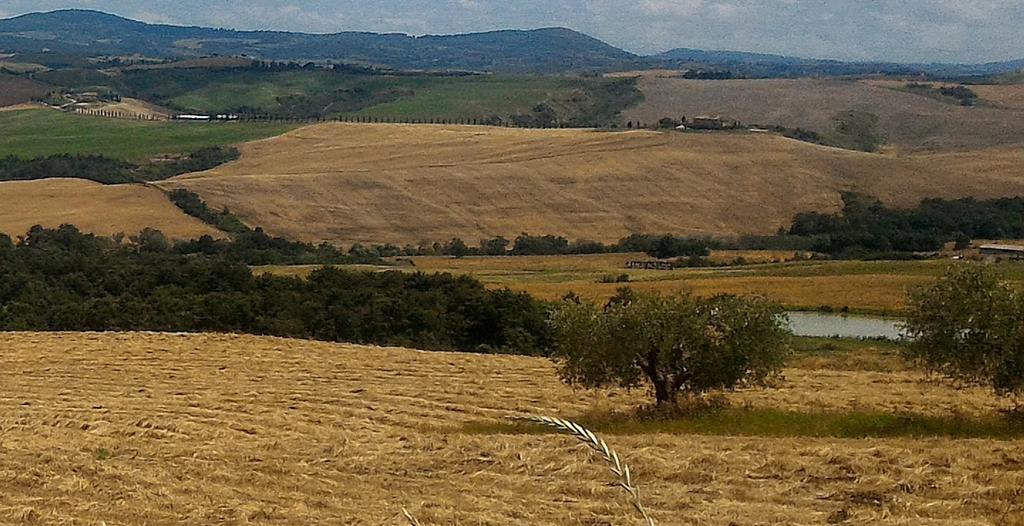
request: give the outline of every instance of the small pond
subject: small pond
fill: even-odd
[[[796,336],[853,338],[862,339],[880,339],[899,340],[906,334],[902,328],[900,320],[865,316],[812,312],[795,312],[788,312],[790,328]]]

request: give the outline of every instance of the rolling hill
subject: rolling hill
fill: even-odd
[[[634,232],[708,235],[767,234],[787,225],[796,212],[838,210],[841,190],[855,189],[878,196],[890,204],[910,206],[925,197],[943,197],[1024,195],[1024,180],[1019,177],[1024,150],[1011,148],[961,153],[895,156],[836,150],[764,134],[691,134],[640,132],[611,133],[581,130],[532,130],[458,126],[324,124],[300,129],[285,135],[242,145],[242,159],[207,172],[191,174],[160,183],[163,188],[185,187],[198,193],[214,207],[226,206],[250,225],[264,227],[272,234],[309,241],[415,244],[461,238],[471,243],[500,234],[511,238],[523,232],[612,241]]]
[[[217,237],[224,237],[221,232],[183,213],[159,189],[138,185],[103,185],[94,182],[75,179],[48,179],[35,181],[0,182],[0,231],[14,238],[25,233],[35,224],[54,229],[64,223],[73,224],[83,231],[105,236],[121,233],[133,235],[148,227],[159,229],[170,237],[178,239],[191,239],[207,234]]]
[[[148,24],[96,11],[82,10],[64,10],[45,13],[34,13],[0,21],[0,49],[15,52],[38,52],[46,49],[57,52],[90,55],[142,55],[154,57],[181,57],[215,55],[246,55],[272,60],[329,60],[399,69],[424,70],[463,70],[509,72],[547,72],[584,71],[619,67],[630,62],[635,56],[586,35],[563,28],[548,28],[526,31],[510,30],[458,35],[413,37],[402,34],[380,34],[364,32],[345,32],[325,35],[269,31],[244,31]]]
[[[690,80],[649,75],[640,79],[638,86],[646,100],[624,112],[625,119],[653,124],[663,117],[715,115],[749,124],[772,125],[808,129],[825,135],[834,129],[836,114],[850,110],[869,113],[878,116],[878,130],[889,144],[901,150],[966,150],[1018,144],[1024,144],[1024,111],[1010,107],[965,107],[920,95],[898,91],[860,81],[832,79],[756,80]]]

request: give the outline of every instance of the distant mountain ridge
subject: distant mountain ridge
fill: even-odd
[[[1024,59],[976,64],[908,63],[873,61],[844,61],[832,59],[815,59],[773,54],[733,51],[717,51],[686,48],[677,48],[646,58],[666,65],[680,67],[690,64],[701,64],[740,70],[749,75],[756,76],[763,70],[772,70],[774,76],[797,76],[863,74],[927,74],[956,76],[989,75],[1018,71],[1024,68]]]
[[[73,9],[23,15],[0,20],[0,52],[35,53],[45,50],[63,53],[89,55],[139,55],[168,58],[220,55],[230,56],[245,55],[268,60],[331,61],[405,70],[450,70],[519,73],[595,72],[651,68],[723,68],[743,77],[785,77],[884,74],[927,74],[949,76],[994,75],[1024,70],[1024,59],[984,64],[904,64],[885,62],[851,62],[732,51],[710,51],[681,48],[650,56],[638,56],[566,27],[528,30],[506,30],[454,35],[411,36],[395,33],[347,32],[316,34],[275,31],[246,31],[145,23],[98,11]]]
[[[446,36],[413,36],[362,32],[343,32],[331,34],[313,34],[273,31],[241,31],[144,23],[97,11],[83,10],[64,10],[45,13],[34,13],[0,21],[0,49],[15,52],[37,52],[47,49],[57,52],[103,55],[125,55],[138,54],[157,57],[183,57],[205,55],[247,55],[270,60],[330,60],[400,69],[495,71],[500,72],[557,72],[613,69],[631,64],[637,57],[584,34],[563,28],[549,28],[525,31],[509,30]]]

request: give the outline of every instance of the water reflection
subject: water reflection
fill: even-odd
[[[790,328],[796,336],[821,337],[862,338],[876,338],[894,340],[900,340],[906,335],[899,320],[861,316],[808,312],[788,312]]]

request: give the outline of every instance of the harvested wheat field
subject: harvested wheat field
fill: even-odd
[[[996,107],[1013,110],[1024,110],[1024,84],[970,84],[965,86],[957,83],[928,82],[893,80],[868,80],[863,82],[867,85],[904,91],[908,83],[913,82],[919,84],[923,84],[936,89],[942,87],[964,86],[978,95],[979,99],[978,104],[983,106]]]
[[[534,358],[436,353],[232,335],[6,333],[0,336],[0,473],[0,524],[401,524],[400,509],[405,506],[425,524],[530,525],[591,525],[639,523],[601,465],[570,438],[549,434],[490,434],[466,431],[468,424],[499,421],[510,415],[539,414],[570,416],[639,403],[639,394],[576,392],[559,384],[548,361]],[[699,436],[661,433],[605,436],[631,466],[645,502],[660,525],[746,525],[785,524],[1024,525],[1024,450],[1020,441],[931,439],[838,439]],[[970,414],[994,412],[1000,406],[983,391],[957,392],[913,374],[791,370],[780,390],[739,392],[730,396],[735,403],[809,410],[863,408],[940,413],[957,410]]]
[[[243,144],[241,160],[207,171],[160,182],[163,188],[185,187],[200,194],[214,208],[227,207],[250,225],[261,226],[273,234],[315,242],[410,243],[445,241],[458,236],[470,243],[497,235],[513,238],[523,232],[612,241],[634,232],[715,235],[774,232],[803,210],[838,211],[841,190],[858,189],[878,196],[892,204],[915,205],[922,197],[988,197],[1024,194],[1024,179],[1018,177],[1024,151],[1018,148],[937,155],[890,156],[837,150],[772,136],[748,134],[687,134],[638,131],[614,133],[585,130],[531,130],[465,126],[332,124],[310,126],[276,138]]]
[[[43,179],[45,180],[0,182],[0,202],[5,203],[0,209],[0,232],[14,236],[23,234],[35,224],[53,228],[63,224],[73,224],[83,231],[105,236],[119,233],[134,234],[148,227],[159,229],[169,237],[189,239],[209,234],[215,237],[224,236],[219,231],[180,211],[159,189],[140,185],[108,185],[77,179]]]
[[[1024,84],[1000,84],[998,85],[972,85],[968,87],[975,92],[985,101],[1002,107],[1020,110],[1024,110]]]
[[[895,91],[884,86],[850,80],[829,79],[695,80],[643,77],[637,85],[646,97],[643,102],[623,114],[625,119],[653,123],[664,117],[715,115],[749,124],[799,127],[825,134],[834,130],[836,114],[851,110],[877,114],[879,131],[892,146],[907,151],[968,150],[1024,143],[1024,112],[1010,105],[1005,108],[981,107],[964,107],[917,94]],[[984,98],[993,94],[977,91]]]

